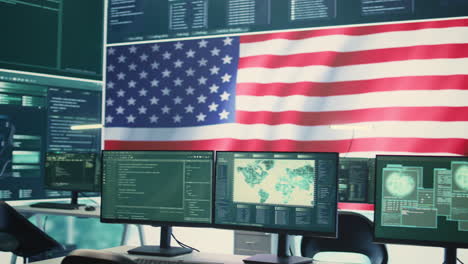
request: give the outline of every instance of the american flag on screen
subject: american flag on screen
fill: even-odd
[[[104,136],[106,149],[165,149],[291,151],[332,151],[358,156],[371,156],[377,153],[389,154],[406,153],[468,155],[468,19],[445,20],[336,28],[176,41],[107,47],[106,99]]]

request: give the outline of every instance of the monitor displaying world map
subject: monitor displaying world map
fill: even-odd
[[[217,151],[216,155],[215,206],[214,221],[217,226],[233,229],[252,230],[270,232],[286,232],[290,234],[307,234],[334,237],[336,233],[338,153],[288,152]]]
[[[268,204],[273,205],[291,205],[309,207],[314,206],[315,182],[315,160],[285,160],[263,159],[236,159],[234,165],[234,186],[233,199],[235,202]]]

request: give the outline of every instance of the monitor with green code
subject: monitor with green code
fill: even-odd
[[[212,182],[214,153],[210,151],[110,151],[103,151],[102,158],[102,198],[101,219],[106,222],[153,224],[160,224],[186,226],[198,226],[211,223],[212,201]]]

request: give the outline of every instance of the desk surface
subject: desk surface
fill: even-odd
[[[31,207],[28,205],[23,205],[19,206],[14,206],[14,207],[19,213],[24,214],[39,214],[60,215],[73,216],[78,217],[95,218],[99,218],[100,216],[100,209],[99,205],[93,205],[96,209],[93,211],[88,211],[84,210],[85,206],[80,206],[79,209],[75,210],[56,209]]]
[[[243,264],[243,260],[248,256],[236,255],[222,254],[218,254],[199,252],[193,252],[193,253],[170,258],[169,259],[177,261],[194,261],[203,263],[215,263],[238,264]],[[131,255],[126,252],[131,249],[137,246],[122,246],[102,250],[104,251],[108,251],[116,253],[123,254],[128,257],[132,259],[140,258],[157,259],[168,259],[164,257],[157,257],[137,255]],[[33,264],[60,264],[62,258],[55,258],[52,259],[36,262]]]

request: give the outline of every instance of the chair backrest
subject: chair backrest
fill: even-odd
[[[0,232],[0,251],[11,252],[15,250],[19,247],[19,241],[13,236],[9,234],[4,232]]]
[[[4,202],[0,201],[0,223],[1,245],[0,250],[9,251],[19,256],[28,257],[39,254],[54,248],[62,248],[61,244],[50,237],[41,230],[35,226],[13,208]]]
[[[319,252],[331,251],[360,253],[368,256],[372,263],[373,264],[386,264],[388,261],[388,253],[385,245],[381,244],[377,244],[373,242],[373,223],[363,215],[351,212],[339,212],[338,217],[338,239],[311,237],[304,236],[301,243],[301,253],[303,256],[312,257]]]

